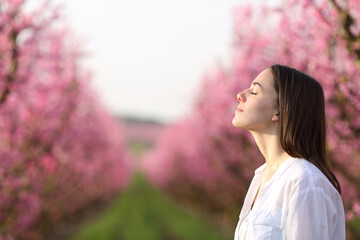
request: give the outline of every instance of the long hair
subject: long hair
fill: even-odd
[[[293,68],[276,64],[270,67],[274,78],[274,87],[278,96],[276,104],[279,111],[279,120],[280,142],[282,147],[291,157],[303,158],[311,162],[319,169],[320,169],[338,191],[341,194],[340,184],[335,176],[331,171],[328,164],[326,156],[326,126],[325,117],[324,96],[322,87],[315,79]]]

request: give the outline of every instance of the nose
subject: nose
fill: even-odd
[[[246,97],[244,93],[245,92],[241,92],[237,94],[237,100],[240,102],[246,102]]]

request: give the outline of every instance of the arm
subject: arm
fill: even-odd
[[[286,239],[297,240],[323,240],[332,239],[333,233],[337,223],[338,217],[336,209],[333,203],[327,194],[319,187],[313,187],[304,189],[294,195],[290,200],[285,226]]]

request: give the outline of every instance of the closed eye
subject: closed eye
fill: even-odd
[[[257,93],[251,92],[252,95],[257,95]]]

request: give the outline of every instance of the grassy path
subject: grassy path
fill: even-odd
[[[186,212],[177,206],[158,191],[150,186],[143,177],[138,175],[134,179],[132,183],[114,202],[106,211],[95,220],[85,223],[75,235],[67,240],[166,240],[230,240],[232,236],[226,236],[207,221],[191,213]]]

